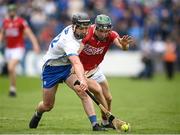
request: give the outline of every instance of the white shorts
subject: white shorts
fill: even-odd
[[[96,72],[90,77],[91,79],[95,80],[99,83],[100,83],[106,80],[106,78],[104,74],[103,73],[100,68],[97,68]]]
[[[5,51],[5,57],[6,61],[9,61],[13,59],[20,60],[18,61],[22,60],[23,56],[24,56],[25,50],[24,48],[15,48],[9,49],[11,48],[6,48]]]

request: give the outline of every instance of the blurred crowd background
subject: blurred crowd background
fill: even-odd
[[[7,5],[10,3],[15,3],[17,6],[18,15],[24,17],[28,22],[33,31],[37,37],[41,47],[42,51],[47,50],[49,44],[53,37],[59,33],[63,28],[71,23],[71,17],[73,13],[83,11],[87,12],[90,16],[93,24],[95,16],[99,14],[105,14],[109,15],[112,19],[113,26],[113,30],[117,31],[121,36],[127,34],[132,36],[135,40],[135,46],[130,48],[130,51],[140,51],[142,54],[142,61],[145,61],[143,56],[153,61],[156,65],[163,60],[162,56],[166,48],[166,44],[173,45],[175,49],[176,61],[175,59],[176,66],[176,70],[180,71],[180,0],[0,0],[0,27],[1,27],[3,19],[7,13]],[[27,51],[31,50],[31,43],[26,39],[26,47]],[[116,47],[111,47],[111,50],[116,50]],[[156,70],[158,70],[158,66],[156,66]],[[3,48],[1,45],[1,51]]]

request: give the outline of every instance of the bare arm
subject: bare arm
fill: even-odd
[[[39,45],[37,40],[35,36],[31,30],[30,28],[26,28],[25,30],[25,34],[28,36],[32,43],[34,51],[37,53],[41,52],[40,51]]]
[[[70,60],[74,69],[74,71],[78,78],[80,82],[81,82],[80,87],[82,90],[86,90],[88,87],[84,74],[84,70],[83,65],[82,65],[78,56],[72,55],[74,56],[69,56],[69,60]]]
[[[130,45],[133,41],[132,37],[131,37],[127,35],[126,35],[121,38],[117,38],[114,40],[114,44],[120,48],[124,50],[128,50],[129,48],[129,43]]]
[[[0,42],[1,44],[4,36],[4,30],[2,29],[0,29]]]

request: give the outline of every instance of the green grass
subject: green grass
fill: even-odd
[[[17,82],[18,95],[17,98],[12,98],[8,97],[8,78],[0,76],[0,133],[31,134],[71,134],[102,134],[102,132],[95,132],[91,131],[91,126],[89,121],[83,110],[80,100],[73,91],[68,88],[65,84],[59,86],[58,91],[56,95],[56,101],[54,109],[50,112],[44,114],[39,126],[37,129],[29,129],[28,124],[37,104],[41,99],[41,82],[39,78],[18,77]],[[138,134],[142,133],[149,134],[169,134],[180,133],[180,74],[176,74],[175,80],[169,81],[167,80],[164,75],[158,75],[152,80],[133,80],[126,78],[108,78],[113,98],[112,106],[113,110],[113,114],[126,121],[130,122],[132,129],[129,133],[132,134]],[[100,121],[100,112],[97,106],[95,104],[98,118],[99,123]],[[111,130],[107,132],[103,132],[103,134],[115,134],[118,132]]]

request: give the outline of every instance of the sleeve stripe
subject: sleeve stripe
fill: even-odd
[[[75,56],[73,55],[77,56],[79,55],[75,53],[71,53],[71,54],[66,55],[69,57],[70,56]]]

